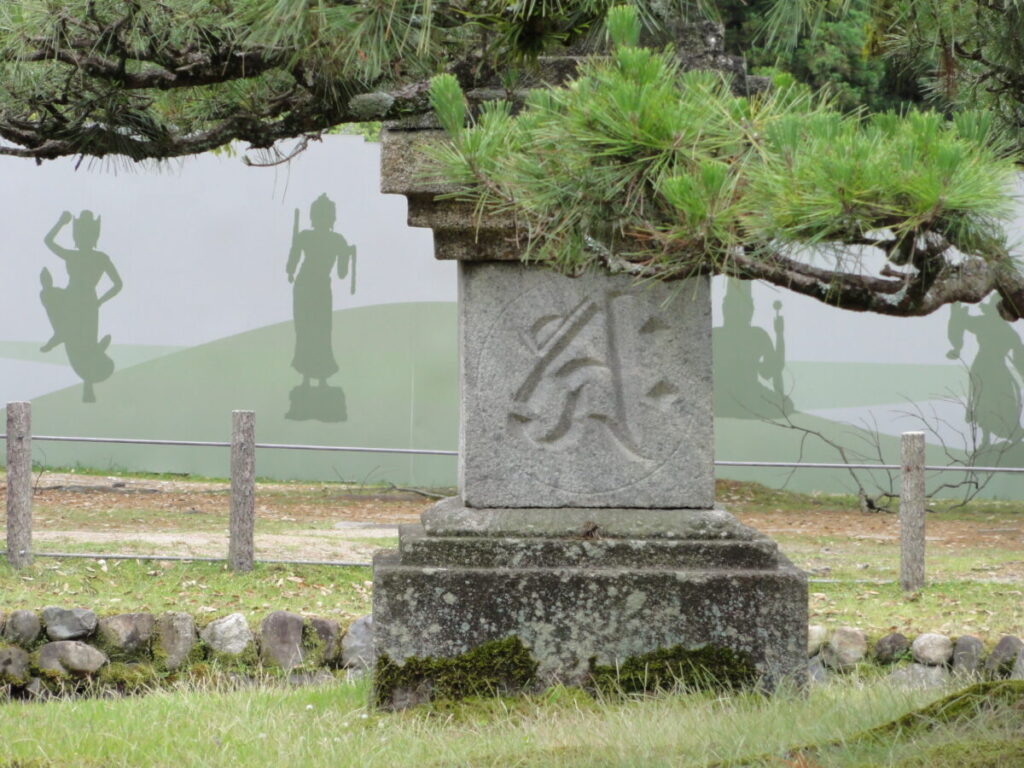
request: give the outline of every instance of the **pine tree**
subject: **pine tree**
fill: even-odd
[[[922,56],[954,56],[991,96],[967,101],[990,111],[946,111],[867,115],[837,106],[798,87],[736,96],[720,75],[685,71],[652,31],[716,11],[713,5],[695,0],[631,0],[629,7],[609,13],[610,0],[24,0],[0,5],[0,154],[43,160],[67,156],[124,157],[135,161],[180,157],[240,143],[271,150],[288,138],[307,143],[341,124],[423,115],[435,105],[454,142],[441,159],[445,170],[482,208],[514,211],[529,238],[529,255],[571,272],[595,266],[651,279],[674,279],[705,271],[766,280],[843,308],[897,315],[923,315],[951,301],[977,302],[996,289],[1008,320],[1024,315],[1024,280],[1008,248],[1003,226],[1009,208],[1017,138],[1005,131],[1023,100],[1012,65],[1020,59],[1019,43],[993,31],[991,41],[966,37],[967,19],[952,6],[938,16],[913,0],[868,4],[880,30],[934,43]],[[478,103],[502,92],[522,94],[537,56],[549,51],[601,54],[583,63],[572,85],[534,90],[520,114],[508,102]],[[804,19],[825,13],[817,0],[775,0],[765,39],[799,41]],[[466,98],[480,111],[475,124],[463,127]],[[876,270],[858,248],[880,253],[885,264]],[[1017,25],[1020,0],[1007,0],[1008,18]],[[606,25],[617,46],[606,48]]]
[[[46,159],[78,155],[101,157],[120,155],[136,160],[169,158],[199,153],[240,141],[265,149],[284,139],[316,136],[339,124],[397,117],[427,110],[427,77],[442,71],[453,72],[466,87],[495,82],[495,64],[507,70],[552,45],[571,45],[599,26],[609,0],[522,0],[516,4],[496,0],[21,0],[0,5],[0,154]]]
[[[640,25],[633,8],[612,9],[607,26],[616,46],[609,57],[596,57],[583,64],[577,79],[565,86],[535,91],[518,114],[507,102],[488,102],[470,126],[464,126],[466,107],[459,85],[451,75],[434,78],[431,98],[452,143],[437,155],[445,177],[485,213],[515,214],[531,257],[572,273],[597,267],[646,279],[672,280],[707,273],[764,280],[841,308],[902,316],[927,314],[952,301],[978,302],[994,289],[1000,292],[1005,317],[1016,320],[1024,310],[1024,283],[1010,253],[1003,228],[1016,174],[1011,145],[1000,137],[990,114],[964,111],[949,122],[936,112],[849,114],[797,87],[738,97],[719,73],[681,70],[674,51],[639,47]],[[871,274],[871,251],[885,258],[877,274]]]

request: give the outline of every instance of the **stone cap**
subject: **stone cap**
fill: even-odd
[[[433,229],[435,238],[435,257],[444,260],[477,261],[518,261],[523,253],[524,243],[512,215],[479,215],[472,204],[451,197],[458,191],[456,186],[440,178],[432,168],[430,149],[447,140],[433,114],[428,113],[386,123],[381,138],[381,193],[400,194],[408,198],[408,226]],[[520,104],[528,89],[566,82],[576,74],[581,56],[542,56],[536,70],[525,77],[514,91],[487,85],[466,90],[466,96],[472,112],[485,102],[504,98]]]
[[[402,194],[408,198],[407,225],[433,229],[435,258],[446,260],[475,261],[519,261],[525,246],[518,236],[515,218],[511,215],[480,215],[472,204],[455,198],[456,186],[439,178],[431,166],[430,150],[446,140],[443,130],[428,127],[411,130],[391,127],[382,131],[381,178],[381,191],[386,194]]]

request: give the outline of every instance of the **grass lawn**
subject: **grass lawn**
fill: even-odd
[[[440,768],[444,766],[546,767],[713,766],[972,768],[1024,765],[1024,723],[1019,706],[967,713],[949,722],[919,717],[917,725],[873,734],[864,733],[947,693],[895,690],[870,670],[797,695],[664,695],[642,699],[594,701],[580,692],[556,688],[534,698],[442,704],[398,714],[369,711],[367,681],[298,689],[274,687],[222,691],[182,687],[139,697],[0,705],[0,768],[49,768],[53,766],[332,766]],[[810,577],[810,621],[828,626],[857,625],[875,638],[890,631],[980,635],[990,647],[1003,634],[1024,634],[1024,504],[986,502],[963,509],[938,508],[928,519],[928,587],[910,596],[898,589],[898,543],[895,515],[861,513],[853,498],[791,494],[750,484],[719,482],[719,499],[743,521],[768,533]],[[251,574],[231,574],[222,563],[104,559],[41,559],[19,572],[0,562],[0,611],[54,605],[91,607],[101,614],[141,611],[187,610],[203,622],[238,610],[255,624],[270,610],[283,609],[347,621],[370,610],[371,574],[367,568],[259,564]],[[156,476],[81,488],[58,479],[37,497],[35,525],[42,549],[106,553],[188,554],[191,540],[224,532],[227,500],[219,480],[194,484]],[[315,486],[261,485],[258,494],[258,529],[283,556],[317,560],[329,537],[365,558],[377,547],[395,546],[394,525],[414,520],[427,501],[414,496],[327,484]]]
[[[120,560],[62,559],[58,560],[37,558],[31,567],[14,572],[6,563],[0,564],[0,610],[30,609],[37,610],[48,605],[90,607],[100,615],[140,611],[157,613],[172,610],[193,613],[200,622],[205,615],[212,619],[236,611],[259,617],[271,611],[280,609],[347,620],[370,611],[370,574],[369,568],[341,568],[325,566],[298,566],[258,564],[250,574],[234,574],[221,563]]]
[[[1024,723],[1014,707],[965,711],[948,724],[927,717],[881,732],[865,733],[937,698],[941,693],[903,692],[875,680],[854,678],[797,695],[736,694],[724,697],[695,693],[636,699],[594,701],[581,692],[557,688],[530,699],[477,701],[438,705],[397,714],[368,710],[366,681],[301,689],[248,689],[225,692],[172,691],[119,700],[85,700],[0,706],[0,766],[11,768],[62,766],[225,766],[276,766],[385,768],[467,766],[560,768],[724,766],[861,766],[925,766],[929,768],[1010,767],[1024,760]],[[992,755],[996,745],[1002,762],[970,762],[982,754]]]

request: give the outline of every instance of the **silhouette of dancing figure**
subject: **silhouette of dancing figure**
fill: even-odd
[[[106,380],[114,371],[114,361],[106,354],[111,340],[110,334],[98,340],[98,321],[99,307],[119,293],[124,285],[109,256],[96,249],[102,220],[86,210],[73,222],[72,235],[76,249],[68,249],[56,243],[56,236],[74,218],[70,212],[64,211],[54,226],[43,239],[49,250],[64,261],[68,275],[68,282],[65,288],[55,287],[52,275],[47,267],[40,274],[41,289],[40,298],[53,328],[53,335],[40,349],[45,353],[63,344],[71,367],[84,383],[83,402],[95,402],[94,384]],[[111,286],[97,298],[97,286],[105,275]]]
[[[311,229],[300,231],[300,211],[295,210],[292,244],[286,267],[289,282],[293,283],[293,311],[295,335],[295,347],[292,365],[303,377],[303,386],[308,387],[311,378],[317,379],[321,387],[326,386],[327,379],[339,370],[332,348],[332,322],[333,318],[331,274],[336,265],[338,278],[343,279],[349,274],[349,262],[351,258],[351,294],[356,291],[356,246],[350,246],[342,235],[333,231],[336,215],[336,205],[323,193],[310,206]]]
[[[1003,320],[999,315],[997,305],[999,299],[996,297],[981,305],[981,315],[970,315],[966,306],[952,303],[947,333],[952,348],[947,353],[948,359],[960,359],[965,333],[970,332],[976,336],[978,348],[969,370],[968,401],[966,405],[966,421],[982,431],[981,449],[989,447],[993,436],[1016,442],[1021,439],[1020,419],[1022,412],[1021,388],[1011,372],[1015,370],[1024,379],[1024,346],[1012,325]]]

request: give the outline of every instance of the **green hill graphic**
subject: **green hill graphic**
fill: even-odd
[[[37,398],[33,404],[33,432],[43,434],[219,441],[228,440],[232,409],[255,410],[258,442],[439,449],[456,449],[458,421],[456,343],[456,310],[454,302],[397,303],[334,311],[333,348],[341,370],[328,383],[343,390],[347,408],[344,421],[291,420],[284,417],[291,407],[290,395],[303,378],[291,366],[295,335],[291,321],[272,325],[166,355],[116,372],[109,380],[97,386],[97,403],[82,404],[80,387],[72,387]],[[257,473],[266,477],[377,482],[391,480],[428,486],[454,485],[455,459],[446,457],[266,450],[257,455]],[[37,442],[37,458],[49,465],[76,465],[225,476],[229,470],[227,449],[73,444]]]

